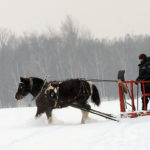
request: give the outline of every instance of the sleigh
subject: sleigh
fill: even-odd
[[[150,110],[146,110],[146,100],[145,102],[146,96],[150,96],[150,93],[145,93],[145,86],[144,88],[145,83],[150,83],[150,81],[122,81],[123,84],[127,86],[128,90],[129,98],[128,102],[129,100],[131,104],[128,104],[126,99],[126,95],[123,88],[122,87],[121,83],[118,83],[119,91],[120,108],[121,113],[121,117],[124,118],[128,118],[126,117],[133,118],[140,116],[145,116],[150,115]],[[135,92],[133,87],[135,83],[138,87],[138,84],[142,84],[141,85],[143,89],[143,95],[142,93],[144,100],[144,110],[140,110],[139,107],[138,89],[137,87],[137,92],[136,90],[137,95],[135,96],[134,92],[135,94]],[[131,111],[127,110],[127,105],[131,107]],[[129,86],[131,88],[128,88],[128,84]],[[135,103],[136,100],[136,105]]]

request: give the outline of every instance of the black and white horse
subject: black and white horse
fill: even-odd
[[[16,99],[19,100],[23,99],[23,98],[29,94],[31,94],[35,99],[36,100],[37,112],[35,116],[36,118],[40,116],[42,113],[46,113],[48,120],[49,123],[53,122],[52,121],[52,110],[56,108],[63,108],[68,106],[71,104],[75,104],[84,108],[90,108],[90,105],[88,104],[88,100],[91,96],[91,101],[98,106],[100,105],[100,100],[99,93],[96,87],[92,82],[80,79],[71,79],[61,82],[53,81],[44,83],[44,80],[43,80],[39,78],[32,77],[28,78],[24,78],[20,77],[20,82],[17,93],[16,94]],[[82,111],[82,118],[81,123],[85,123],[85,121],[88,117],[88,112],[84,111]]]

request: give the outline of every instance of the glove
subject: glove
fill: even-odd
[[[139,77],[135,80],[137,81],[141,81],[141,79]],[[138,85],[138,83],[134,83],[137,85]]]
[[[141,81],[141,79],[139,77],[135,80],[137,81]]]

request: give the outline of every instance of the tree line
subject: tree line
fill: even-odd
[[[17,90],[18,85],[20,76],[27,77],[40,77],[44,79],[51,80],[64,80],[70,78],[75,78],[112,79],[116,80],[117,76],[118,70],[125,69],[126,71],[126,80],[135,80],[137,76],[138,72],[138,55],[141,53],[145,53],[150,56],[150,35],[141,35],[135,36],[127,34],[126,36],[118,39],[108,40],[110,39],[100,39],[96,38],[89,33],[83,31],[77,26],[74,23],[70,17],[67,17],[65,21],[62,24],[59,32],[54,31],[49,28],[46,33],[38,35],[37,33],[29,34],[25,34],[21,36],[17,36],[13,33],[6,29],[0,29],[0,107],[6,107],[29,106],[35,104],[30,100],[32,99],[29,95],[23,102],[19,103],[15,100],[15,93]],[[95,84],[97,85],[102,98],[109,100],[113,100],[118,98],[118,91],[116,83],[106,83],[100,82]]]

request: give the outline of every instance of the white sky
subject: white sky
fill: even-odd
[[[52,28],[57,29],[60,27],[62,21],[64,21],[66,16],[69,15],[73,17],[81,26],[86,28],[90,30],[92,34],[99,38],[105,37],[109,37],[109,38],[122,36],[127,33],[134,34],[150,34],[150,0],[0,0],[0,27],[8,28],[17,33],[20,34],[26,31],[36,31],[41,32],[46,30],[47,26],[51,26]]]

